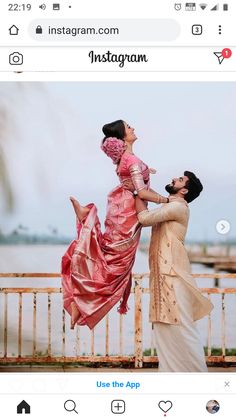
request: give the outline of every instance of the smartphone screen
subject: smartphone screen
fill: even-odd
[[[55,416],[59,418],[82,417],[112,418],[116,415],[127,418],[150,416],[172,418],[232,418],[236,393],[236,230],[235,157],[236,61],[235,2],[177,2],[165,0],[141,2],[122,1],[116,4],[107,0],[80,2],[72,0],[9,3],[4,0],[0,4],[0,356],[0,415],[10,419],[27,415],[37,418]]]

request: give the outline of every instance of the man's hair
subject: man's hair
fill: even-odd
[[[184,175],[188,177],[188,181],[186,183],[185,188],[188,189],[188,193],[184,196],[185,200],[189,203],[191,202],[198,197],[203,189],[203,187],[200,181],[196,176],[195,174],[189,171],[185,171],[184,174]]]

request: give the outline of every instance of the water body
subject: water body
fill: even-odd
[[[60,260],[67,246],[57,245],[19,245],[17,246],[0,246],[0,272],[60,272]],[[33,308],[33,300],[32,295],[23,295],[23,326],[22,330],[23,340],[22,354],[29,356],[32,352]],[[40,294],[37,298],[37,351],[43,355],[47,352],[47,295]],[[52,296],[52,353],[60,356],[62,345],[61,341],[62,335],[62,300],[61,295],[56,294]],[[18,338],[18,297],[15,293],[9,296],[8,315],[8,355],[16,355]],[[0,278],[0,287],[61,287],[60,278],[45,279],[37,278]],[[236,295],[226,295],[225,299],[226,305],[226,348],[236,347]],[[129,302],[130,310],[124,318],[124,339],[123,354],[132,354],[134,350],[134,312],[133,295]],[[221,296],[216,295],[211,298],[215,308],[212,315],[212,346],[221,346]],[[119,353],[119,316],[115,307],[110,314],[109,336],[110,334],[109,353],[114,355]],[[142,303],[143,325],[143,349],[150,348],[151,344],[151,326],[148,320],[148,295],[144,294]],[[95,353],[105,354],[105,321],[103,320],[95,329]],[[70,320],[66,315],[66,356],[75,356],[76,346],[76,333],[69,328]],[[91,333],[87,327],[80,327],[80,353],[90,354]],[[148,254],[138,251],[133,271],[135,273],[148,272]],[[3,296],[0,296],[0,356],[3,356]],[[199,321],[199,329],[203,344],[207,345],[207,318]],[[195,264],[191,267],[194,273],[210,273],[214,271],[204,266]],[[236,280],[225,279],[220,281],[220,287],[236,287]],[[210,279],[199,279],[197,284],[201,287],[212,287],[215,283]],[[143,286],[148,286],[148,279],[143,280]]]

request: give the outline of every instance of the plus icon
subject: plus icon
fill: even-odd
[[[125,411],[125,404],[124,400],[113,400],[111,404],[111,409],[112,413],[117,414],[123,414]]]

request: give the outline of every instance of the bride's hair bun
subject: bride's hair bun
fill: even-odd
[[[106,138],[102,141],[101,148],[109,158],[111,158],[114,164],[118,164],[123,154],[126,149],[126,146],[124,141],[115,137],[109,137],[107,138]]]

